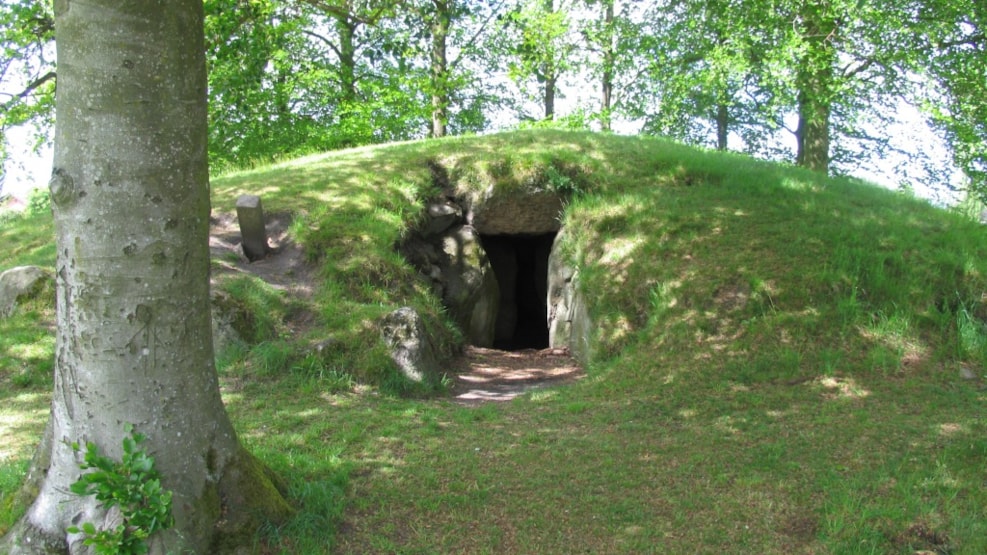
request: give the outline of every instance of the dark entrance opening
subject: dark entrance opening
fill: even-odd
[[[556,233],[531,235],[481,235],[481,241],[496,276],[500,292],[500,301],[497,316],[494,343],[495,348],[507,350],[540,349],[549,347],[549,337],[547,313],[548,261]]]

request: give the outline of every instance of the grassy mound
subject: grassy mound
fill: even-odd
[[[219,356],[225,399],[246,445],[289,480],[302,511],[287,528],[267,530],[261,543],[273,552],[694,552],[987,553],[987,495],[982,487],[987,448],[984,377],[987,367],[987,240],[980,226],[959,215],[850,179],[829,179],[793,168],[651,139],[543,130],[365,148],[310,157],[213,179],[214,211],[231,211],[238,193],[261,194],[267,211],[292,213],[291,235],[317,270],[313,294],[300,300],[251,277],[217,276],[219,286],[252,310],[257,334]],[[563,390],[540,392],[505,405],[466,409],[438,399],[399,397],[389,393],[429,393],[396,377],[373,324],[382,315],[404,304],[417,308],[449,354],[462,342],[434,295],[393,250],[403,233],[421,217],[422,201],[444,188],[486,190],[534,182],[572,194],[564,218],[566,251],[581,272],[581,285],[596,327],[588,379]],[[4,436],[29,438],[40,431],[52,349],[44,325],[51,315],[42,305],[0,324],[0,390]],[[6,219],[0,240],[18,248],[0,254],[0,269],[29,262],[51,265],[50,224],[44,217]],[[0,461],[0,492],[8,499],[31,448],[24,440]],[[327,355],[312,348],[328,331],[333,340]],[[18,510],[0,512],[0,527]]]

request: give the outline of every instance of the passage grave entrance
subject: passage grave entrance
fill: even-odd
[[[428,202],[422,222],[408,234],[400,246],[401,253],[426,278],[464,334],[468,343],[476,347],[512,350],[553,348],[570,350],[578,359],[583,357],[590,327],[577,285],[578,273],[562,256],[560,246],[563,234],[561,224],[566,199],[561,194],[537,185],[498,193],[490,189],[481,193],[458,195],[451,192]]]

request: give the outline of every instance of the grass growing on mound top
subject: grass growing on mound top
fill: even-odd
[[[981,227],[960,216],[876,187],[729,154],[700,151],[655,139],[550,131],[533,131],[374,147],[315,156],[213,179],[214,210],[231,211],[238,193],[262,194],[267,211],[294,213],[291,231],[320,273],[312,299],[295,299],[261,284],[240,284],[240,295],[272,319],[261,341],[224,356],[224,399],[244,443],[289,481],[301,511],[288,527],[263,531],[257,552],[270,553],[716,553],[987,553],[987,494],[982,487],[987,453],[985,409],[987,242]],[[443,189],[513,188],[534,181],[575,193],[565,215],[567,251],[580,268],[580,283],[595,325],[595,354],[586,379],[565,389],[542,391],[510,403],[469,409],[440,400],[388,396],[365,383],[385,380],[387,360],[371,324],[379,316],[402,305],[415,306],[451,350],[459,341],[437,302],[393,251],[394,244],[419,216],[423,200]],[[6,500],[27,452],[0,462],[0,487]],[[327,332],[335,339],[329,357],[311,358],[311,342]],[[0,269],[19,259],[0,253]],[[20,438],[28,427],[3,430]]]

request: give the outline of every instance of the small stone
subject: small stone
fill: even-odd
[[[9,269],[0,274],[0,318],[6,318],[13,314],[19,302],[32,298],[40,293],[46,284],[52,280],[49,274],[41,268],[34,266],[22,266]]]
[[[430,236],[437,235],[447,230],[462,219],[462,209],[459,207],[450,203],[431,203],[427,208],[428,221],[422,231],[425,236]]]
[[[426,332],[423,320],[416,310],[410,307],[403,307],[385,316],[382,320],[380,327],[383,340],[390,350],[390,356],[404,375],[410,380],[416,382],[422,382],[438,374],[438,363],[434,349]]]

